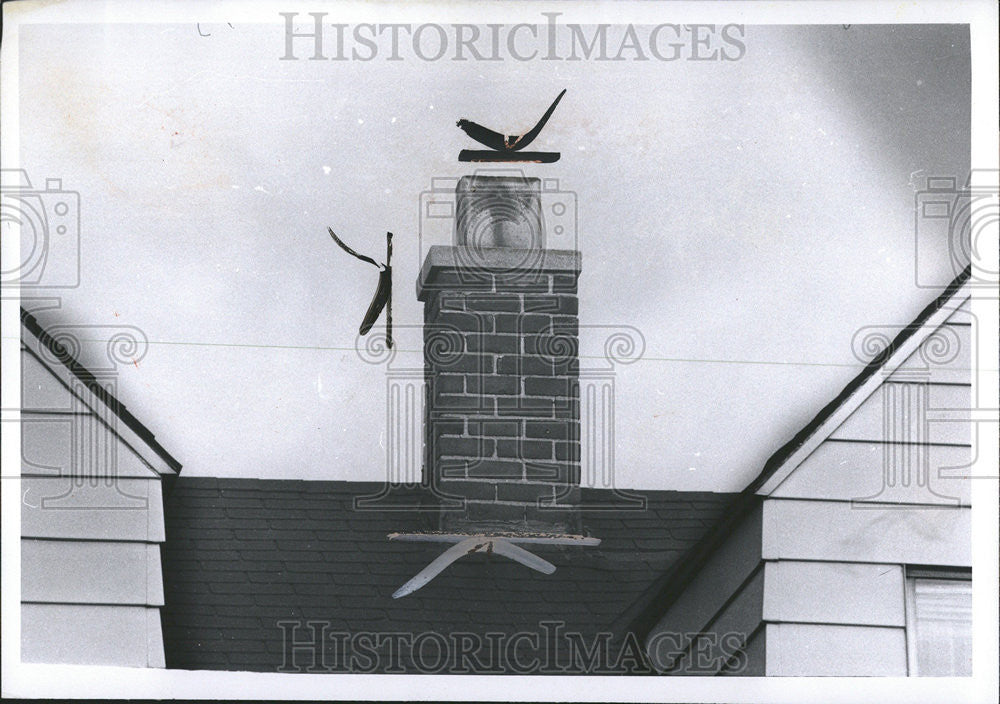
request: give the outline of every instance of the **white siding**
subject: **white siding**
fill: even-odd
[[[22,349],[22,409],[55,412],[90,412],[88,408],[78,396],[70,393],[69,389],[27,350]]]
[[[975,331],[964,292],[931,316],[917,336],[907,341],[879,375],[867,379],[762,486],[762,558],[765,562],[762,613],[767,675],[906,675],[905,566],[909,564],[963,567],[971,565],[971,522],[969,466],[972,460],[971,375]]]
[[[44,365],[54,379],[75,396],[73,403],[81,405],[84,412],[88,411],[101,420],[108,426],[113,428],[119,442],[130,448],[132,452],[142,458],[146,465],[154,469],[160,474],[176,474],[175,468],[141,437],[118,418],[115,410],[96,397],[84,383],[66,367],[47,360],[51,355],[47,352],[43,352],[37,339],[22,330],[22,357],[28,356]],[[105,391],[115,394],[115,378],[113,373],[102,373],[96,382]],[[44,391],[38,389],[29,392],[29,401],[32,393],[41,393],[45,394],[62,393],[55,389]]]
[[[763,508],[763,559],[826,560],[845,562],[870,562],[900,564],[926,564],[964,567],[971,566],[971,509],[964,507],[895,507],[859,506],[844,502],[766,499]]]
[[[23,477],[22,482],[22,538],[50,538],[124,540],[162,542],[165,538],[161,482],[156,479],[102,479],[79,482],[69,478],[45,477]]]
[[[165,540],[161,476],[134,448],[140,447],[149,459],[156,455],[65,367],[48,368],[48,362],[36,355],[38,343],[29,333],[23,333],[25,343],[36,350],[22,349],[22,603],[22,660],[29,662],[121,665],[140,667],[166,667],[159,608],[164,602],[159,544]],[[155,467],[165,470],[160,457]],[[138,444],[130,446],[121,435]]]
[[[915,383],[885,383],[862,404],[854,413],[829,436],[833,439],[856,440],[870,442],[899,442],[935,444],[971,445],[971,386]]]
[[[22,660],[26,662],[105,665],[140,667],[165,667],[159,609],[136,606],[129,607],[119,606],[49,604],[22,604],[21,642]]]
[[[905,623],[903,570],[900,565],[821,562],[776,561],[766,563],[764,573],[763,619],[770,622],[788,622],[892,626],[903,627]]]
[[[903,628],[867,627],[799,624],[767,624],[766,629],[767,654],[766,659],[766,672],[768,676],[907,676],[905,633]]]
[[[924,504],[970,505],[971,488],[968,468],[972,460],[971,448],[965,447],[920,445],[903,447],[871,442],[827,442],[820,445],[771,495],[780,498],[819,498],[831,500]]]
[[[935,331],[921,344],[920,348],[904,361],[893,375],[894,378],[925,378],[934,383],[970,383],[972,363],[972,327],[967,325],[954,325],[944,324]]]
[[[69,415],[22,413],[22,476],[50,476],[158,478],[158,474],[131,449],[120,440],[110,426],[92,415]]]
[[[117,604],[158,606],[163,604],[163,590],[160,563],[159,547],[154,544],[131,542],[103,542],[23,539],[21,544],[22,558],[22,601],[31,602],[93,604]]]

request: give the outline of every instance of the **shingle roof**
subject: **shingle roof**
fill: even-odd
[[[166,604],[162,612],[167,665],[172,668],[271,671],[311,665],[315,656],[327,670],[417,671],[433,669],[440,634],[453,644],[460,633],[481,646],[474,658],[481,665],[509,646],[521,653],[521,668],[530,666],[537,651],[531,633],[543,643],[560,622],[560,649],[551,669],[519,669],[510,663],[510,653],[499,654],[502,671],[559,671],[568,656],[567,643],[575,639],[587,647],[605,637],[609,642],[609,670],[622,653],[624,632],[621,617],[632,603],[718,520],[733,494],[645,491],[646,509],[583,510],[583,522],[589,533],[602,539],[600,547],[530,547],[558,567],[555,574],[544,576],[503,558],[478,554],[464,557],[415,594],[394,601],[390,594],[443,551],[443,544],[389,542],[387,533],[426,530],[426,520],[413,511],[355,510],[355,498],[375,493],[381,485],[369,483],[180,477],[166,502],[167,539],[163,554]],[[307,621],[325,635],[322,653],[303,647],[293,653],[284,640],[307,641],[314,636]],[[609,491],[584,490],[585,507],[612,498]],[[341,660],[343,638],[352,638],[354,661]],[[462,667],[461,658],[449,648],[454,658],[441,667]],[[430,658],[415,659],[406,652],[412,645]],[[627,669],[636,658],[624,657],[618,669]],[[595,670],[577,662],[570,671]],[[411,491],[403,495],[427,501],[427,497]],[[377,634],[372,639],[366,654],[365,633]]]

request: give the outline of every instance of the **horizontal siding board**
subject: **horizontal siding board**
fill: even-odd
[[[811,501],[770,498],[763,502],[763,559],[824,560],[844,562],[868,562],[898,564],[922,564],[965,567],[971,566],[971,509],[967,507],[860,506],[851,502]]]
[[[824,442],[800,464],[771,495],[780,498],[799,498],[920,504],[970,505],[971,489],[968,469],[972,461],[972,448],[949,446],[902,446],[868,442]]]
[[[22,409],[29,410],[55,412],[90,412],[89,408],[76,396],[31,353],[22,348],[21,353],[22,391]]]
[[[21,536],[27,538],[60,538],[162,542],[165,536],[161,487],[159,478],[137,479],[114,478],[79,481],[66,477],[23,477],[22,481],[21,524]]]
[[[148,505],[149,509],[147,513],[147,540],[151,542],[162,543],[166,541],[163,491],[163,487],[161,481],[152,481],[148,487]]]
[[[146,544],[146,568],[147,572],[146,585],[146,604],[160,606],[164,605],[164,592],[160,554],[160,549],[158,545]]]
[[[23,539],[21,543],[22,573],[22,600],[32,602],[92,604],[162,605],[164,600],[158,546],[145,543],[72,541]]]
[[[159,608],[145,608],[146,617],[147,667],[154,668],[166,668],[165,653],[161,615]]]
[[[789,622],[892,626],[905,626],[903,573],[901,565],[818,562],[775,561],[766,563],[764,570],[763,619],[770,622]]]
[[[971,299],[966,299],[947,320],[946,322],[950,324],[971,324],[973,320],[973,316],[971,312]]]
[[[886,383],[881,386],[831,434],[830,438],[877,442],[912,442],[971,445],[971,386],[959,385]]]
[[[901,364],[890,378],[925,378],[934,383],[951,383],[966,384],[971,383],[972,353],[972,327],[964,325],[942,325],[927,337],[918,349]]]
[[[21,642],[22,660],[26,662],[125,666],[132,667],[162,667],[162,654],[150,653],[150,644],[162,643],[162,634],[150,630],[160,631],[158,609],[139,606],[118,606],[55,604],[21,604]]]
[[[78,415],[56,415],[23,413],[21,426],[22,434],[22,476],[45,476],[155,478],[159,476],[129,447],[118,438],[111,428],[94,416]]]
[[[803,624],[768,624],[766,628],[767,648],[766,675],[771,676],[907,676],[905,633],[904,628]]]
[[[719,611],[759,564],[761,553],[761,515],[759,509],[746,518],[715,552],[675,602],[671,605],[647,638],[647,644],[654,640],[658,633],[687,634],[700,632]],[[657,667],[671,667],[673,658],[666,657],[666,649],[661,649],[664,658],[657,662]],[[683,645],[687,645],[687,638],[681,638]]]

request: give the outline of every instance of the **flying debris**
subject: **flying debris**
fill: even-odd
[[[556,98],[535,126],[528,132],[522,135],[508,136],[489,129],[469,120],[461,119],[456,123],[464,132],[478,142],[494,151],[480,150],[462,150],[459,155],[459,161],[466,162],[528,162],[549,163],[557,161],[560,157],[560,152],[522,152],[538,135],[549,119],[565,93],[565,88]]]
[[[333,239],[344,251],[358,259],[377,267],[379,271],[378,285],[372,300],[359,329],[359,334],[364,335],[368,333],[385,307],[386,313],[386,344],[388,348],[393,348],[392,327],[392,275],[391,262],[393,233],[387,232],[386,236],[386,262],[382,265],[370,257],[358,253],[339,239],[332,229],[328,227],[328,232]]]

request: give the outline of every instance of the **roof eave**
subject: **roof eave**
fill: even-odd
[[[738,494],[720,520],[712,526],[702,539],[675,562],[671,569],[651,586],[628,614],[622,615],[628,624],[627,628],[644,640],[661,617],[687,587],[733,528],[741,522],[851,413],[865,400],[885,378],[877,372],[894,371],[912,354],[927,337],[955,312],[959,304],[969,297],[969,282],[971,267],[966,267],[935,300],[926,306],[912,323],[908,325],[828,404],[788,442],[776,451],[765,463],[761,472]]]
[[[42,327],[32,314],[21,307],[20,316],[23,330],[29,331],[34,343],[48,351],[43,358],[59,360],[59,365],[44,362],[40,349],[32,350],[22,334],[22,343],[37,358],[70,390],[79,389],[81,385],[86,389],[87,399],[83,399],[99,418],[111,427],[121,440],[133,450],[152,469],[162,476],[174,476],[180,473],[182,464],[163,448],[150,430],[140,423],[114,395],[100,384],[96,377]]]

